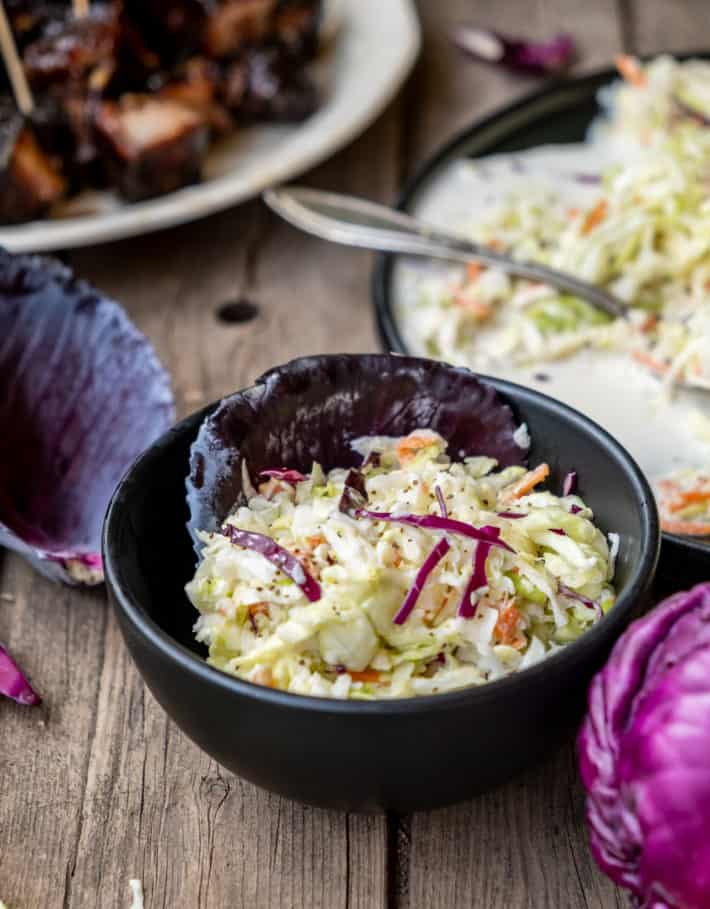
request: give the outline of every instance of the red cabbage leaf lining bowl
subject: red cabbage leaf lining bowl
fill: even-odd
[[[169,379],[145,337],[133,325],[122,308],[73,275],[65,265],[38,257],[14,256],[0,248],[0,439],[0,544],[21,554],[46,576],[69,583],[99,583],[103,578],[100,551],[100,531],[111,493],[132,461],[174,421],[174,409]]]
[[[203,423],[192,446],[187,491],[190,514],[189,527],[198,548],[196,530],[216,531],[242,497],[242,461],[247,465],[252,481],[263,471],[284,467],[307,473],[316,459],[325,469],[358,467],[363,458],[350,447],[354,438],[377,435],[401,436],[423,426],[437,432],[448,441],[448,452],[453,459],[478,454],[497,458],[500,467],[524,463],[527,451],[515,441],[517,426],[513,413],[492,388],[467,371],[424,359],[373,354],[303,357],[267,372],[250,388],[227,397]]]

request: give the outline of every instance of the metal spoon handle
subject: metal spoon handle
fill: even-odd
[[[291,224],[309,233],[333,242],[379,251],[431,257],[460,262],[477,261],[497,268],[511,275],[540,282],[577,296],[614,318],[626,317],[626,305],[601,288],[578,279],[571,275],[533,262],[519,261],[505,254],[456,236],[442,232],[403,213],[359,198],[302,187],[266,190],[263,197],[269,207]]]

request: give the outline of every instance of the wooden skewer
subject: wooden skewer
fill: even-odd
[[[80,18],[87,16],[89,13],[89,0],[73,0],[73,9],[75,17]]]
[[[0,49],[12,87],[16,103],[21,113],[26,117],[30,115],[34,108],[34,101],[23,67],[6,13],[4,3],[0,2]]]

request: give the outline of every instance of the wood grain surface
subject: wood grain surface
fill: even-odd
[[[0,896],[11,909],[117,909],[130,905],[129,877],[143,880],[147,909],[396,909],[518,909],[607,909],[626,905],[622,897],[596,869],[586,847],[582,801],[571,744],[548,763],[498,791],[457,807],[407,818],[359,817],[305,808],[263,792],[220,769],[172,725],[143,686],[128,657],[102,592],[81,592],[51,585],[13,556],[0,552],[0,591],[13,598],[0,598],[0,632],[46,697],[38,711],[0,702]],[[67,258],[79,273],[122,302],[172,373],[180,415],[239,387],[270,366],[303,353],[370,350],[377,347],[369,300],[370,255],[320,244],[277,222],[257,201],[197,223],[160,234],[73,253]],[[420,0],[425,42],[421,59],[401,95],[363,137],[305,178],[311,184],[392,202],[403,180],[450,134],[481,114],[539,85],[463,59],[451,50],[444,30],[452,22],[467,20],[540,38],[565,28],[579,39],[581,69],[603,64],[621,49],[644,52],[702,46],[710,37],[703,0],[596,0],[583,4],[560,0]],[[243,324],[226,323],[217,316],[223,304],[239,301],[255,304],[258,316]]]

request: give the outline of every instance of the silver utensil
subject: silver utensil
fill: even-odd
[[[566,273],[532,262],[521,261],[463,238],[443,232],[399,211],[355,197],[302,187],[286,187],[267,190],[262,197],[270,208],[295,227],[329,241],[379,251],[430,257],[459,262],[476,261],[499,269],[514,276],[537,281],[575,295],[614,318],[626,318],[626,304],[605,290]]]

